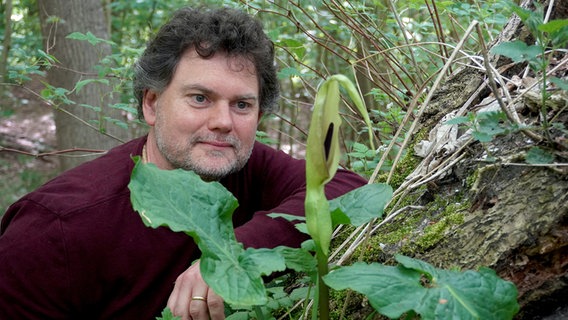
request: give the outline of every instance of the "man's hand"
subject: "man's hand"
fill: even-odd
[[[175,316],[181,317],[184,320],[211,320],[225,319],[224,310],[224,303],[221,297],[214,293],[207,285],[202,278],[199,267],[199,261],[198,261],[177,277],[174,288],[168,300],[167,305]]]

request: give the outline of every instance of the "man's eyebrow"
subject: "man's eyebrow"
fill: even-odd
[[[196,90],[206,94],[215,93],[210,89],[208,89],[208,88],[198,84],[186,84],[181,87],[182,92],[183,91]]]
[[[259,98],[255,95],[251,94],[252,95],[247,95],[239,96],[238,95],[237,100],[252,100],[257,101],[258,99]]]
[[[199,91],[204,94],[209,95],[216,95],[215,91],[212,90],[204,86],[197,84],[188,84],[181,87],[182,91],[196,90]],[[233,99],[236,100],[251,100],[258,101],[259,99],[257,95],[255,94],[243,94],[245,95],[237,96]]]

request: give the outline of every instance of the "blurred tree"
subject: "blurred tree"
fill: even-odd
[[[61,0],[45,0],[38,3],[45,52],[58,60],[47,72],[48,87],[42,92],[42,96],[46,97],[55,108],[55,119],[58,148],[65,150],[94,149],[107,150],[129,137],[127,131],[113,124],[112,119],[120,119],[124,117],[121,111],[110,107],[119,98],[117,94],[113,94],[113,79],[100,74],[97,64],[102,58],[111,54],[111,46],[109,42],[102,41],[99,39],[109,39],[109,30],[102,2],[98,0],[70,1]],[[66,170],[94,157],[97,153],[72,152],[69,156],[61,157],[61,169]],[[91,43],[67,37],[74,32],[92,36]],[[80,88],[79,83],[86,84]],[[91,125],[86,127],[85,122]]]
[[[11,30],[12,22],[11,24],[12,6],[12,0],[6,0],[3,8],[5,25],[4,26],[4,37],[2,47],[0,62],[0,81],[5,82],[8,78],[7,73],[7,69],[8,55],[11,45]],[[3,97],[4,93],[4,87],[0,85],[0,97]]]

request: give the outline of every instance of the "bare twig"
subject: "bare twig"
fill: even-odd
[[[420,107],[417,114],[408,131],[398,153],[397,154],[394,162],[393,163],[393,167],[389,173],[387,180],[388,182],[392,178],[392,174],[394,174],[394,169],[396,165],[400,159],[405,148],[407,146],[411,136],[415,129],[424,111],[428,105],[446,73],[449,68],[449,66],[454,60],[464,44],[466,39],[467,39],[475,27],[479,23],[474,20],[467,29],[465,34],[457,45],[452,54],[442,69],[439,73],[434,83],[425,100]],[[376,177],[380,168],[378,165],[373,173],[370,180],[373,181]]]
[[[107,150],[91,149],[81,148],[77,148],[61,150],[40,153],[36,153],[20,150],[12,148],[8,148],[0,146],[0,152],[8,152],[20,154],[30,156],[37,158],[41,158],[49,156],[57,156],[76,157],[80,157],[89,156],[94,153],[97,154],[103,154],[107,152]],[[69,153],[73,153],[76,152],[81,152],[92,153],[85,155],[86,154],[80,155],[66,155]]]
[[[29,88],[22,85],[18,85],[22,88],[26,90],[39,99],[47,105],[55,110],[62,112],[68,115],[74,119],[80,122],[84,125],[94,130],[103,135],[113,139],[121,143],[126,141],[106,132],[102,132],[97,127],[82,119],[76,115],[67,110],[55,105],[50,101],[45,99],[41,95]]]
[[[511,113],[516,111],[510,111],[503,101],[498,89],[492,72],[492,68],[489,61],[488,52],[482,33],[481,28],[477,24],[477,32],[479,36],[482,48],[482,52],[484,59],[484,63],[487,76],[491,89],[501,109],[505,114],[508,119],[513,123],[519,125],[521,124],[518,118],[518,116],[516,117]],[[525,128],[519,128],[523,134],[535,141],[538,142],[543,140],[543,137]]]

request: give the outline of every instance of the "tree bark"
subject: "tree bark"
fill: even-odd
[[[495,136],[491,141],[482,143],[467,136],[467,127],[444,124],[447,119],[484,110],[500,110],[495,97],[502,95],[502,91],[492,92],[486,81],[490,75],[475,68],[465,67],[458,71],[437,89],[422,117],[413,141],[415,154],[420,156],[416,169],[408,176],[399,189],[406,210],[376,231],[369,243],[380,243],[380,250],[374,248],[361,249],[363,255],[382,262],[390,262],[393,254],[401,253],[422,259],[440,268],[476,269],[482,266],[492,268],[502,278],[513,282],[518,290],[518,299],[521,309],[515,319],[565,319],[568,314],[568,206],[568,170],[565,165],[568,158],[567,132],[551,130],[555,144],[535,141],[518,130]],[[490,57],[491,62],[506,79],[519,78],[529,80],[543,77],[532,71],[526,76],[527,63],[514,63],[506,57]],[[521,40],[532,46],[534,41],[519,18],[511,19],[493,45],[506,41]],[[530,107],[522,98],[513,108],[524,124],[531,126],[538,134],[542,132],[541,114]],[[555,155],[555,163],[534,165],[526,161],[528,151],[537,146]],[[564,90],[563,107],[549,109],[548,116],[558,124],[568,124],[567,100]],[[564,19],[568,17],[568,1],[555,1],[551,19]],[[511,82],[499,90],[508,89],[513,99],[525,93],[522,85],[515,87]],[[568,53],[558,52],[548,69],[568,60]],[[534,9],[535,0],[523,0],[522,7]],[[568,75],[563,69],[553,75],[565,79]]]
[[[428,184],[426,193],[433,196],[452,197],[457,193],[461,194],[459,202],[467,204],[457,211],[463,215],[464,222],[448,229],[440,241],[416,256],[439,266],[473,269],[483,266],[491,267],[503,278],[516,284],[519,292],[518,299],[522,309],[515,319],[560,319],[568,314],[566,295],[568,290],[568,171],[562,166],[540,166],[528,164],[525,159],[528,150],[536,145],[547,149],[545,144],[532,140],[520,132],[497,136],[489,143],[472,142],[464,149],[454,151],[464,153],[465,159],[446,169],[446,173]],[[440,128],[446,116],[464,107],[467,100],[471,104],[467,109],[473,112],[485,107],[489,101],[495,101],[494,94],[482,83],[489,75],[467,68],[454,75],[439,91],[428,109],[423,125],[431,131]],[[518,18],[512,18],[495,43],[518,40],[533,44],[525,26]],[[517,76],[522,78],[527,65],[522,63],[514,64],[503,56],[491,62],[498,68],[504,66],[501,73],[508,79]],[[424,173],[455,154],[446,148],[431,157],[426,157],[421,165]],[[518,103],[514,109],[522,116],[525,124],[539,125],[538,114],[530,111],[530,107],[523,103]],[[556,2],[552,18],[560,19],[568,17],[568,2]],[[551,151],[560,157],[556,161],[566,162],[566,146],[559,145]],[[559,123],[568,123],[568,115],[560,110],[551,112]],[[566,139],[565,134],[555,131],[556,139]],[[523,1],[523,6],[532,7],[534,1]],[[430,217],[427,223],[434,224],[440,221]],[[523,91],[511,89],[512,96]],[[482,160],[491,156],[495,162]],[[565,53],[558,60],[568,59]],[[420,204],[430,206],[430,202],[426,201]]]
[[[99,78],[95,67],[100,60],[111,53],[110,45],[103,43],[99,43],[93,46],[89,42],[65,38],[73,32],[80,32],[84,34],[90,32],[99,38],[109,39],[106,17],[100,0],[85,0],[79,1],[57,0],[43,0],[38,3],[45,47],[45,51],[59,59],[59,64],[50,68],[47,77],[48,83],[57,88],[62,88],[72,91],[78,81]],[[68,96],[73,103],[62,104],[56,105],[55,116],[57,143],[59,149],[71,149],[82,148],[100,150],[107,150],[128,137],[127,131],[106,121],[105,117],[116,119],[125,119],[120,111],[109,107],[118,97],[117,93],[113,94],[111,78],[110,85],[99,83],[89,83],[79,91],[75,90]],[[97,156],[97,153],[80,154],[76,153],[74,157],[61,157],[61,169],[66,170]],[[94,125],[94,129],[76,119],[78,118]],[[101,111],[96,111],[86,106],[100,107]],[[77,118],[71,116],[67,113],[74,114]]]
[[[8,60],[8,55],[11,47],[12,21],[11,23],[12,7],[12,0],[7,0],[4,7],[5,11],[5,28],[2,53],[0,60],[0,75],[2,83],[8,80],[7,70]],[[0,97],[3,97],[5,89],[4,86],[0,86]]]

